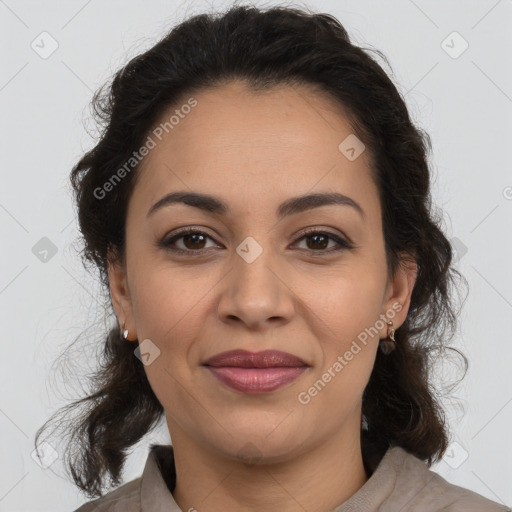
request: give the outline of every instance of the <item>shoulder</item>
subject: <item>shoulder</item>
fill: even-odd
[[[400,451],[401,464],[397,474],[396,483],[393,495],[400,496],[403,509],[412,512],[430,511],[449,512],[512,512],[511,508],[488,499],[477,493],[451,483],[429,468],[424,462],[405,450],[396,447],[392,450]]]
[[[124,484],[99,498],[84,504],[74,512],[139,512],[143,510],[153,510],[156,503],[158,510],[179,510],[174,500],[170,489],[174,488],[176,480],[173,449],[172,445],[151,445],[143,471],[141,476]],[[161,474],[163,469],[166,474]]]
[[[478,493],[450,483],[436,473],[430,471],[433,475],[431,483],[426,489],[426,495],[430,494],[430,503],[434,504],[438,503],[439,508],[435,510],[446,512],[512,512],[511,508],[486,498]]]
[[[123,485],[99,498],[84,504],[74,511],[76,512],[137,512],[141,511],[140,500],[141,483],[142,479],[140,477]]]

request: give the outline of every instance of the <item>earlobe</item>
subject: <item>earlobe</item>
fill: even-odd
[[[131,300],[128,284],[126,270],[124,266],[110,259],[109,258],[107,271],[108,273],[110,293],[112,302],[119,324],[122,334],[127,330],[132,334],[135,330],[135,326],[133,320],[133,316]]]
[[[396,330],[404,321],[407,316],[410,304],[412,294],[416,281],[418,273],[418,266],[415,260],[409,255],[405,255],[400,259],[400,264],[391,280],[389,288],[390,289],[389,296],[385,305],[385,311],[392,309],[395,313],[393,322]]]

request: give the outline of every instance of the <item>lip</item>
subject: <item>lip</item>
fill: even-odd
[[[257,394],[273,391],[298,378],[309,366],[302,360],[296,356],[282,351],[268,350],[254,353],[243,350],[237,350],[217,354],[202,364],[219,380],[230,388],[249,394]]]
[[[257,352],[251,352],[244,350],[234,350],[215,355],[204,362],[204,365],[216,367],[224,367],[228,366],[232,367],[251,368],[291,367],[308,366],[303,360],[289,353],[276,350],[268,350]]]

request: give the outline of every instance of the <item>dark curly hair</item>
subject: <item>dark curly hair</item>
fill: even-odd
[[[233,5],[224,12],[195,15],[179,24],[148,50],[129,61],[110,81],[95,93],[92,104],[100,130],[99,142],[74,165],[70,178],[75,195],[80,230],[83,237],[82,261],[98,270],[108,309],[112,313],[107,268],[109,261],[125,262],[125,225],[127,204],[136,183],[138,164],[100,201],[96,193],[142,144],[163,111],[195,91],[218,86],[242,79],[254,92],[282,85],[308,86],[335,100],[345,110],[356,135],[364,142],[372,159],[372,176],[379,188],[388,273],[392,277],[407,254],[419,265],[407,319],[396,333],[397,349],[387,356],[378,351],[373,370],[363,395],[362,410],[367,426],[361,433],[363,460],[378,462],[390,446],[400,446],[430,465],[441,458],[448,445],[447,427],[439,393],[432,385],[432,370],[436,355],[445,355],[447,348],[462,356],[467,372],[468,359],[456,349],[445,345],[455,332],[458,313],[452,291],[456,276],[467,282],[452,264],[452,246],[441,230],[442,214],[432,206],[428,160],[431,144],[429,136],[412,123],[403,97],[370,51],[390,65],[380,51],[352,45],[344,27],[333,16],[290,7],[261,8]],[[155,427],[165,412],[149,385],[142,362],[134,356],[133,345],[122,341],[118,324],[102,335],[104,346],[100,367],[90,378],[90,394],[57,411],[66,415],[70,409],[81,411],[77,419],[65,421],[65,431],[71,436],[66,449],[66,463],[77,486],[91,497],[101,496],[108,476],[112,485],[118,485],[128,450]],[[36,446],[42,433],[55,419],[53,415],[36,433]]]

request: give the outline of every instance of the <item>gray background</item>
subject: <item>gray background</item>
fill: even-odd
[[[83,380],[74,381],[93,365],[94,353],[75,350],[61,374],[51,367],[59,354],[85,329],[92,335],[104,326],[98,286],[82,267],[76,251],[78,235],[68,184],[68,173],[81,154],[93,145],[85,127],[95,133],[87,111],[92,92],[132,56],[148,48],[171,26],[191,14],[228,6],[228,2],[122,1],[76,0],[64,2],[0,0],[1,64],[0,68],[1,158],[0,223],[2,242],[0,277],[0,302],[3,356],[0,360],[0,511],[71,511],[86,500],[65,476],[60,457],[53,461],[51,450],[43,452],[49,467],[42,467],[32,458],[34,432],[60,406],[79,396]],[[470,294],[460,318],[460,329],[453,342],[471,360],[468,375],[446,403],[453,440],[446,457],[432,468],[453,483],[473,490],[496,501],[512,504],[512,444],[510,436],[512,421],[511,343],[512,293],[511,251],[512,203],[512,172],[510,146],[512,130],[512,76],[510,64],[512,33],[512,0],[453,1],[397,0],[392,2],[324,0],[300,4],[335,15],[346,27],[355,42],[384,51],[394,71],[394,79],[405,96],[414,121],[431,134],[433,142],[434,200],[444,213],[446,231],[457,251],[459,268],[469,281]],[[170,442],[165,425],[134,448],[124,476],[127,481],[141,474],[149,441]],[[448,364],[439,371],[439,381],[455,377],[455,369]],[[58,441],[50,443],[59,457]],[[59,47],[47,56],[54,43]]]

